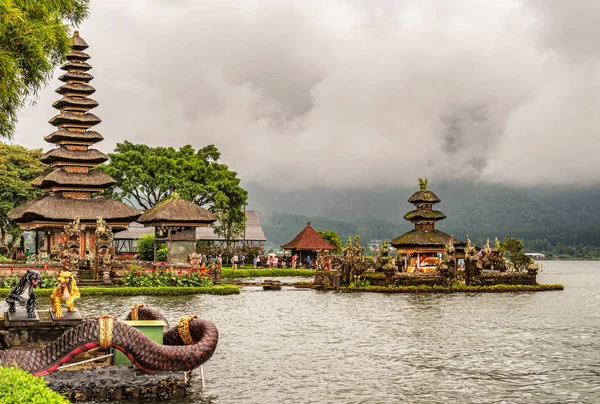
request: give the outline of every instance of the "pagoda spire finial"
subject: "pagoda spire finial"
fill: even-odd
[[[426,178],[418,178],[418,180],[421,192],[422,191],[427,191],[428,179]]]

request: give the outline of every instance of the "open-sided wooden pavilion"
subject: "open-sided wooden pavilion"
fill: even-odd
[[[291,250],[291,255],[298,254],[300,263],[305,263],[308,256],[312,262],[315,262],[317,255],[317,250],[324,250],[333,251],[337,248],[328,242],[312,227],[310,222],[308,222],[307,226],[292,240],[288,243],[280,246],[285,250]]]
[[[189,201],[182,199],[175,193],[172,197],[158,204],[145,212],[137,221],[147,227],[155,227],[154,254],[156,258],[157,245],[161,243],[166,243],[168,252],[167,262],[187,262],[188,256],[196,251],[196,227],[207,227],[217,220],[213,213]]]

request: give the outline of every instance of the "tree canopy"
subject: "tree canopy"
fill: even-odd
[[[41,154],[41,150],[32,150],[16,145],[11,145],[0,143],[0,244],[2,248],[2,253],[7,254],[13,251],[20,239],[21,231],[16,223],[7,218],[7,214],[10,210],[31,200],[40,195],[42,191],[32,186],[31,181],[43,173],[47,166],[39,161]]]
[[[0,2],[0,137],[9,138],[13,137],[19,109],[24,106],[28,96],[35,95],[48,83],[56,66],[62,62],[65,56],[71,49],[70,29],[68,24],[79,25],[88,15],[88,0],[9,0]]]
[[[153,147],[126,141],[117,145],[115,152],[109,154],[110,162],[100,168],[116,180],[116,185],[109,190],[113,197],[144,209],[148,209],[169,197],[176,191],[181,198],[191,201],[212,211],[216,215],[219,222],[214,226],[216,232],[229,241],[243,231],[246,222],[244,208],[249,194],[240,186],[240,180],[235,172],[226,165],[219,162],[221,155],[215,145],[208,145],[196,151],[190,144],[177,149],[170,147]]]
[[[335,253],[337,253],[341,252],[342,243],[336,231],[332,230],[327,230],[323,231],[318,231],[318,232],[323,238],[325,240],[331,244],[332,245],[336,247]]]

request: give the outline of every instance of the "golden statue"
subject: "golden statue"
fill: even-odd
[[[77,311],[74,305],[75,300],[80,298],[80,293],[75,281],[74,276],[71,272],[62,271],[57,279],[59,283],[52,293],[50,299],[51,297],[52,306],[51,311],[56,314],[56,318],[63,318],[62,307],[62,301],[64,300],[68,311],[71,312]]]

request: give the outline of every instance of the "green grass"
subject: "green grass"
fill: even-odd
[[[199,287],[80,287],[80,292],[81,296],[100,296],[104,295],[109,296],[176,296],[197,294],[226,295],[239,294],[240,291],[238,287],[231,285],[219,285],[221,286]],[[53,289],[36,289],[36,295],[42,297],[51,295]],[[8,295],[11,289],[0,289],[0,296],[4,297]]]
[[[466,285],[448,287],[436,285],[436,286],[421,285],[417,286],[396,286],[392,287],[380,286],[356,287],[349,287],[339,288],[343,292],[364,292],[387,293],[501,293],[524,292],[552,291],[559,290],[563,290],[564,286],[560,284],[515,285],[507,285],[502,284],[490,286],[464,286]]]
[[[48,388],[47,384],[43,378],[33,376],[29,373],[21,369],[0,367],[0,403],[7,404],[22,404],[26,403],[41,404],[69,404],[69,401]]]
[[[281,277],[285,276],[308,277],[314,277],[316,271],[312,270],[302,270],[280,269],[241,269],[233,270],[229,268],[223,268],[222,273],[222,278],[241,278],[264,277]]]

